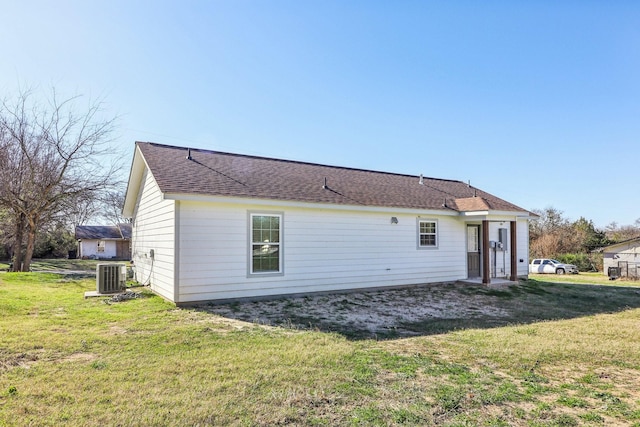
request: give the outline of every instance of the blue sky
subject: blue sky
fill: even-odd
[[[614,221],[621,225],[632,224],[640,215],[637,179],[640,162],[640,1],[357,1],[307,0],[149,1],[21,1],[2,1],[0,89],[7,96],[28,85],[45,91],[53,86],[64,95],[82,94],[107,101],[107,114],[121,114],[117,147],[127,154],[127,172],[135,139],[169,144],[465,181],[527,209],[555,207],[573,221],[583,216],[601,228]]]

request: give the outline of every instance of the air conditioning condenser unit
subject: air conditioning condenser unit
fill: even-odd
[[[126,288],[126,267],[124,264],[105,263],[101,264],[97,264],[96,271],[96,278],[97,290],[100,294],[120,292]]]

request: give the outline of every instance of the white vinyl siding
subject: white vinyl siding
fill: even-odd
[[[640,241],[636,240],[633,240],[607,247],[603,250],[603,273],[607,276],[609,267],[621,267],[621,274],[633,277],[639,271],[640,257]]]
[[[529,222],[525,219],[518,219],[516,224],[517,250],[516,254],[517,266],[517,277],[528,277],[529,253]]]
[[[175,237],[175,202],[170,200],[164,200],[160,191],[151,174],[145,171],[135,214],[135,219],[132,229],[132,259],[134,263],[137,282],[144,284],[150,284],[153,290],[167,299],[178,302],[180,297],[174,293],[175,261],[175,251],[174,247]],[[150,254],[153,249],[153,258]]]
[[[286,218],[286,226],[282,230],[282,261],[285,268],[281,275],[247,275],[247,256],[251,240],[247,223],[247,212],[263,213],[259,206],[182,201],[179,205],[180,295],[181,302],[380,287],[454,281],[466,277],[465,262],[466,225],[454,217],[438,218],[439,251],[416,251],[416,214],[378,213],[355,211],[273,207]],[[390,216],[398,217],[398,224],[391,224]]]
[[[101,259],[108,259],[115,258],[117,253],[116,248],[117,243],[113,240],[104,240],[86,239],[80,241],[80,251],[78,255],[82,257]],[[99,250],[101,241],[102,243],[102,251]]]

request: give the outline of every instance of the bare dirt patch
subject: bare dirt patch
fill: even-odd
[[[124,328],[120,326],[116,325],[111,325],[109,328],[109,334],[112,335],[123,335],[127,333],[127,330]]]
[[[302,329],[315,329],[343,334],[351,339],[391,339],[410,336],[442,334],[461,329],[491,328],[519,324],[523,325],[548,320],[570,319],[604,313],[613,313],[640,307],[640,290],[632,287],[627,287],[569,284],[555,284],[530,280],[503,287],[487,287],[479,284],[453,283],[409,287],[398,289],[314,295],[284,298],[253,302],[242,301],[224,304],[201,305],[198,309],[232,319],[264,325]]]
[[[35,353],[23,353],[13,354],[1,351],[0,352],[0,373],[9,370],[13,368],[19,367],[28,369],[32,365],[39,359],[39,354]]]
[[[472,290],[473,285],[453,284],[432,286],[420,286],[400,289],[329,294],[248,302],[236,302],[227,304],[202,306],[198,308],[228,318],[265,325],[290,327],[300,329],[317,329],[337,332],[356,337],[414,336],[424,332],[421,327],[416,329],[415,325],[435,320],[476,319],[489,319],[500,320],[510,316],[509,311],[495,304],[495,296]]]
[[[75,353],[56,360],[56,362],[86,362],[95,360],[97,357],[97,355],[90,353]]]

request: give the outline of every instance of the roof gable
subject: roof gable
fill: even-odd
[[[454,200],[457,210],[466,212],[471,211],[486,211],[491,209],[491,205],[487,200],[482,197],[470,197],[466,198],[459,198]]]
[[[147,142],[136,142],[137,150],[132,170],[139,171],[141,162],[149,169],[162,193],[176,196],[195,195],[252,198],[327,204],[463,211],[492,210],[529,214],[524,209],[460,181],[431,178],[309,163],[170,146]],[[133,213],[131,206],[133,200],[126,200],[126,213]],[[127,189],[127,199],[132,198],[138,190]],[[129,187],[135,182],[130,178]]]

